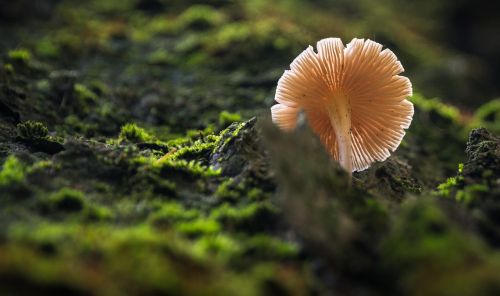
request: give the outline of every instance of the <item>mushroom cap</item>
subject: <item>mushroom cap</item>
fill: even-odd
[[[279,80],[276,92],[275,99],[278,103],[271,108],[273,122],[284,130],[289,131],[296,127],[298,113],[303,110],[313,131],[317,134],[333,158],[339,160],[339,131],[332,122],[332,113],[327,111],[330,104],[344,104],[350,119],[349,135],[351,152],[352,170],[359,171],[367,168],[375,161],[384,161],[398,146],[411,122],[414,111],[413,106],[406,98],[412,95],[412,87],[408,77],[397,75],[405,70],[393,52],[388,49],[382,50],[382,45],[369,39],[354,39],[345,47],[339,38],[327,38],[317,42],[317,52],[310,46],[295,59]]]

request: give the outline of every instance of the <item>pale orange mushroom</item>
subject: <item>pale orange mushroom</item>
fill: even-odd
[[[405,70],[393,52],[388,49],[382,50],[382,45],[371,40],[353,39],[345,48],[340,38],[327,38],[317,42],[317,52],[310,46],[299,55],[290,65],[290,70],[286,70],[278,82],[275,99],[278,103],[271,108],[273,122],[286,131],[296,128],[299,111],[303,110],[313,131],[317,134],[331,156],[341,164],[348,172],[365,170],[372,162],[385,160],[399,145],[413,118],[413,104],[405,99],[412,95],[412,87],[409,78],[397,75]]]

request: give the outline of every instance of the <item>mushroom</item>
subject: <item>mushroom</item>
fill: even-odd
[[[313,131],[317,134],[331,156],[340,163],[342,167],[350,173],[366,169],[375,161],[383,161],[398,147],[413,117],[413,104],[405,99],[412,95],[412,85],[408,78],[397,75],[405,70],[393,52],[388,49],[382,50],[382,45],[369,39],[353,39],[345,48],[340,38],[326,38],[317,42],[317,53],[311,45],[295,59],[279,80],[275,97],[278,104],[271,107],[272,121],[286,132],[292,130],[296,127],[299,112],[303,111]]]

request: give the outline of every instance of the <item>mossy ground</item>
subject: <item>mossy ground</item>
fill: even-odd
[[[437,99],[430,99],[417,92],[411,99],[415,105],[415,117],[399,149],[390,159],[354,176],[351,189],[344,172],[327,157],[306,126],[291,135],[283,135],[267,122],[276,81],[296,54],[327,32],[324,23],[339,26],[339,35],[366,34],[377,20],[383,21],[380,38],[395,46],[414,69],[416,85],[432,91],[418,65],[441,68],[439,50],[397,26],[392,3],[370,15],[371,2],[361,0],[356,7],[337,5],[342,9],[374,18],[357,25],[341,18],[333,20],[319,8],[299,1],[269,5],[262,1],[192,1],[133,0],[131,1],[40,1],[30,13],[23,13],[26,1],[13,2],[4,8],[16,21],[3,17],[0,66],[0,294],[139,295],[305,295],[309,294],[372,295],[496,295],[500,294],[499,147],[499,100],[489,102],[470,115]],[[314,12],[317,17],[306,22],[299,16],[300,11]],[[48,23],[39,21],[48,14],[53,16]],[[421,45],[415,48],[408,45],[414,41]]]

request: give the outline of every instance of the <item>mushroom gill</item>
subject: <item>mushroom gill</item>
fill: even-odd
[[[278,82],[275,99],[278,103],[271,108],[273,122],[284,130],[289,131],[296,127],[298,113],[303,110],[313,131],[317,134],[331,156],[349,172],[365,170],[375,161],[383,161],[398,147],[413,117],[413,104],[405,99],[412,95],[412,87],[409,78],[397,75],[405,70],[393,52],[388,49],[382,50],[382,45],[371,40],[353,39],[345,48],[340,38],[327,38],[317,42],[317,52],[310,46],[299,55],[290,65],[290,70],[286,70]]]

